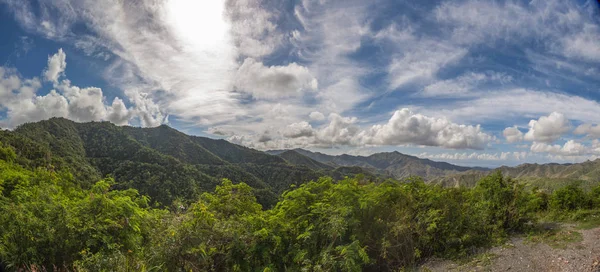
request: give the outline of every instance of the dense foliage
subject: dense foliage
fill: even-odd
[[[382,180],[358,167],[329,168],[296,154],[287,154],[291,164],[281,158],[218,140],[188,136],[164,126],[151,129],[120,127],[107,123],[78,124],[64,119],[51,120],[22,126],[13,131],[0,131],[0,270],[117,271],[392,271],[416,265],[430,256],[457,257],[468,255],[478,248],[496,244],[512,233],[525,231],[540,217],[564,218],[571,214],[582,217],[596,212],[592,209],[600,208],[600,186],[589,189],[588,184],[568,184],[551,192],[527,187],[497,172],[481,179],[471,188],[449,188],[425,183],[422,179]]]
[[[528,190],[497,172],[480,180],[474,188],[447,188],[425,184],[421,179],[413,178],[402,181],[388,180],[378,184],[359,176],[338,181],[327,177],[303,184],[284,193],[274,208],[266,209],[257,202],[254,189],[244,183],[234,183],[225,179],[210,193],[202,193],[189,206],[185,201],[173,200],[168,210],[150,206],[148,197],[141,195],[134,189],[122,189],[110,178],[100,180],[88,187],[82,185],[68,172],[46,167],[27,168],[19,163],[22,159],[13,148],[0,143],[0,262],[8,270],[31,269],[94,271],[374,271],[390,271],[412,266],[430,256],[454,257],[468,254],[473,249],[494,244],[513,232],[522,231],[537,213],[594,208],[600,203],[600,187],[586,193],[576,185],[569,185],[548,195],[538,190]]]
[[[325,175],[341,178],[344,176],[365,173],[361,168],[348,172],[345,168],[320,170],[286,161],[280,157],[268,154],[224,141],[186,135],[167,126],[152,128],[119,127],[108,122],[77,123],[63,118],[52,118],[48,120],[23,125],[12,131],[0,131],[0,141],[14,148],[18,154],[19,164],[29,169],[37,167],[53,167],[56,171],[65,170],[73,174],[78,182],[88,189],[99,179],[109,176],[114,179],[116,188],[121,189],[133,188],[150,197],[152,202],[167,206],[175,200],[182,200],[188,203],[195,201],[202,192],[213,190],[223,177],[236,182],[244,182],[250,185],[261,204],[270,207],[277,202],[277,197],[292,184],[298,185]]]

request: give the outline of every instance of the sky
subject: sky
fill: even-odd
[[[0,128],[13,129],[21,124],[56,117],[64,117],[78,122],[107,121],[120,125],[150,127],[166,124],[189,134],[224,139],[259,150],[301,148],[332,154],[367,155],[378,152],[395,151],[459,165],[491,167],[527,163],[571,163],[597,159],[600,155],[600,6],[597,1],[569,0],[498,1],[306,0],[289,1],[253,0],[56,0],[52,1],[0,0]]]

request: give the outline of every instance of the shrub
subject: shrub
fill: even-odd
[[[550,209],[556,212],[567,211],[571,211],[583,208],[586,208],[590,206],[588,197],[584,191],[576,184],[571,184],[556,190],[551,195],[549,203]]]

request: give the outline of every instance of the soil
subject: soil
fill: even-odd
[[[585,230],[577,229],[572,225],[564,225],[560,227],[563,233],[578,234],[568,237],[576,237],[577,239],[556,242],[525,237],[512,237],[505,245],[492,248],[477,255],[467,262],[456,262],[447,260],[435,259],[430,260],[420,267],[419,271],[541,271],[556,272],[560,271],[571,272],[583,272],[587,271],[600,272],[600,227]]]

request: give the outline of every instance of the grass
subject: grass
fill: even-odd
[[[577,224],[577,228],[585,230],[586,229],[590,229],[595,228],[600,226],[600,210],[594,209],[596,210],[580,210],[576,212],[572,215],[572,221]]]
[[[498,256],[495,254],[487,252],[486,252],[484,253],[483,253],[476,255],[470,263],[471,265],[478,266],[488,266],[492,264],[493,260],[497,258]]]
[[[560,227],[560,226],[548,228],[543,226],[539,228],[531,231],[527,237],[527,241],[534,243],[544,243],[554,248],[561,249],[565,249],[571,244],[583,241],[583,237],[581,233],[573,229]]]

